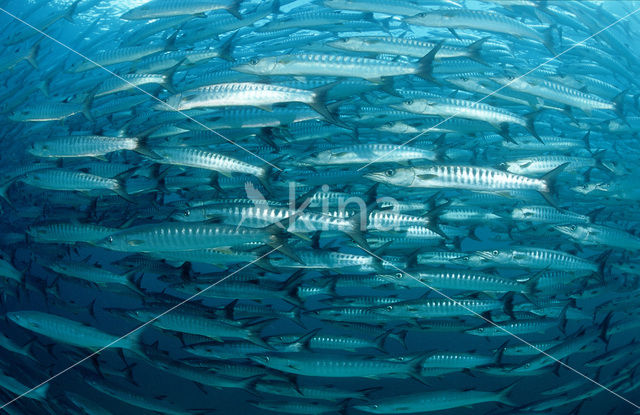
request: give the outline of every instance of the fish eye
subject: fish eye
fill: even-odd
[[[392,305],[388,305],[386,308],[386,310],[391,311],[393,310],[393,306]]]
[[[478,329],[478,332],[482,333],[483,332],[483,328],[482,327]]]
[[[393,177],[395,174],[395,170],[391,169],[390,169],[386,171],[385,170],[385,175],[388,177]]]
[[[403,274],[399,272],[399,273],[396,274],[396,278],[400,279],[403,278]]]
[[[406,100],[405,103],[407,105],[413,105],[414,101],[415,100],[410,99],[408,100]]]
[[[577,226],[575,225],[571,225],[570,228],[571,231],[575,231],[577,228]]]
[[[491,253],[495,256],[498,256],[499,252],[498,250],[495,250]]]
[[[253,58],[255,59],[251,59],[249,62],[250,65],[257,65],[259,61],[257,58]]]
[[[113,243],[113,238],[112,236],[108,236],[107,238],[107,242],[109,243]]]
[[[191,213],[189,209],[188,209],[184,211],[184,215],[187,217],[190,216]]]

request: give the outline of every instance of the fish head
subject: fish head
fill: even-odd
[[[328,42],[327,45],[338,49],[349,50],[358,50],[364,46],[369,43],[366,40],[357,38],[348,38],[344,37],[334,41]]]
[[[47,157],[51,155],[51,151],[48,145],[49,144],[36,142],[31,144],[30,148],[26,149],[28,150],[26,151],[35,156],[42,157]]]
[[[585,195],[589,194],[593,192],[609,192],[609,185],[605,183],[586,183],[581,185],[572,187],[571,188],[572,191]]]
[[[408,133],[417,133],[418,130],[403,122],[398,121],[396,122],[388,122],[381,126],[376,128],[377,130],[385,132],[389,132],[397,134]]]
[[[486,261],[484,257],[477,252],[466,255],[462,255],[458,257],[451,258],[451,262],[467,266],[472,266],[484,264]]]
[[[233,70],[244,73],[260,75],[267,75],[273,72],[278,65],[278,60],[274,57],[266,57],[262,58],[254,58],[247,62],[248,63],[238,65],[232,68]]]
[[[477,251],[475,254],[476,258],[481,262],[489,262],[498,261],[501,259],[506,259],[509,253],[496,249],[492,250]]]
[[[515,220],[527,220],[531,218],[535,215],[535,213],[533,209],[529,207],[521,207],[519,208],[514,208],[511,213],[511,218]]]
[[[403,168],[395,169],[391,168],[383,171],[367,173],[364,177],[377,182],[391,185],[408,187],[415,181],[415,170],[411,168]]]
[[[585,238],[590,234],[587,228],[583,226],[575,224],[564,224],[562,225],[553,225],[552,228],[561,233],[575,239],[583,239]]]
[[[184,110],[188,108],[181,107],[183,99],[182,94],[177,94],[171,96],[163,102],[160,102],[152,106],[153,109],[161,111],[167,111]]]
[[[188,222],[196,220],[197,222],[197,219],[193,219],[192,213],[191,209],[187,208],[185,209],[178,209],[173,212],[170,216],[171,219],[183,222]]]
[[[364,412],[376,413],[379,407],[379,405],[374,403],[372,403],[368,404],[354,405],[353,408],[357,409]]]
[[[24,328],[31,329],[37,329],[41,327],[41,325],[38,320],[33,314],[32,312],[24,311],[16,311],[12,312],[8,312],[6,315],[7,318],[14,323]]]
[[[266,355],[252,355],[248,357],[255,362],[262,365],[266,365],[270,362],[271,358],[270,356]]]
[[[13,121],[23,121],[27,120],[31,117],[32,113],[32,111],[28,109],[24,109],[20,110],[12,111],[8,118]]]

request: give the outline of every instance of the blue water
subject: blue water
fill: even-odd
[[[487,402],[437,411],[444,414],[534,413],[528,405],[554,399],[573,401],[544,413],[633,414],[639,407],[637,347],[622,349],[624,356],[599,368],[584,363],[636,341],[640,325],[609,336],[607,329],[638,319],[637,222],[638,99],[638,1],[538,2],[537,6],[485,1],[424,2],[425,11],[462,7],[499,14],[526,25],[543,39],[548,33],[552,49],[530,35],[514,36],[497,27],[482,30],[408,25],[403,16],[342,10],[353,20],[265,34],[260,28],[302,12],[339,12],[319,2],[282,1],[276,18],[267,2],[240,2],[240,14],[246,19],[263,10],[265,16],[244,27],[216,32],[213,28],[235,18],[224,10],[207,11],[128,45],[124,44],[145,25],[145,20],[126,21],[119,16],[146,1],[82,0],[67,21],[61,13],[74,2],[0,1],[2,164],[0,171],[6,191],[2,204],[1,258],[5,261],[1,314],[32,309],[82,323],[114,336],[128,336],[144,323],[141,345],[147,357],[132,352],[78,346],[70,333],[56,340],[36,328],[24,329],[7,316],[0,330],[23,354],[0,348],[0,410],[10,414],[155,413],[127,403],[127,392],[139,394],[158,408],[189,413],[245,414],[296,413],[262,409],[255,405],[319,402],[342,413],[361,414],[357,391],[368,390],[370,403],[397,396],[440,391],[498,391],[517,382],[506,403]],[[263,197],[285,208],[299,196],[337,192],[360,201],[367,212],[392,213],[364,195],[376,183],[364,173],[411,171],[436,164],[467,165],[505,170],[512,161],[542,156],[579,157],[563,167],[550,194],[507,190],[477,192],[455,186],[415,187],[381,181],[374,196],[422,206],[402,211],[425,227],[431,238],[407,247],[398,240],[408,229],[361,229],[369,247],[348,232],[331,230],[291,232],[276,241],[210,246],[219,249],[217,260],[184,262],[181,253],[135,251],[136,239],[123,251],[108,248],[103,237],[72,243],[39,239],[34,227],[55,224],[93,224],[114,228],[107,236],[117,239],[130,227],[179,225],[176,215],[214,201],[233,207],[242,198],[255,207]],[[208,319],[248,325],[274,316],[237,312],[243,306],[262,306],[282,313],[298,309],[302,325],[280,315],[255,334],[261,339],[287,334],[302,336],[320,327],[319,335],[336,335],[370,341],[388,329],[392,334],[381,348],[296,349],[289,358],[334,356],[366,362],[459,352],[488,358],[500,355],[500,348],[547,341],[569,342],[590,335],[589,349],[572,352],[533,376],[508,371],[541,354],[505,356],[488,365],[468,365],[439,376],[394,374],[377,377],[326,377],[321,373],[303,375],[293,362],[287,370],[266,369],[251,356],[278,356],[279,350],[263,349],[254,354],[238,352],[234,359],[203,359],[202,366],[228,364],[260,372],[243,388],[205,386],[156,365],[163,360],[186,368],[193,358],[186,346],[209,340],[231,345],[241,338],[203,336],[162,329],[122,314],[136,309],[175,314],[185,310]],[[368,82],[361,67],[350,76],[304,74],[248,74],[231,68],[260,58],[309,53],[356,56],[416,66],[420,57],[334,49],[327,43],[352,36],[393,36],[464,48],[486,36],[478,61],[437,59],[429,76],[397,75],[392,83]],[[488,273],[513,281],[571,269],[481,262],[447,261],[431,266],[419,259],[430,252],[455,252],[473,259],[476,251],[505,252],[520,247],[551,249],[589,261],[595,268],[571,281],[527,295],[496,290],[439,288],[437,283],[340,286],[350,277],[403,274],[405,282],[424,271]],[[266,178],[191,166],[125,150],[94,157],[47,157],[31,154],[38,144],[54,138],[91,135],[139,138],[145,147],[159,151],[178,138],[187,146],[230,157],[256,167],[272,165]],[[160,110],[173,95],[207,84],[257,82],[308,90],[337,80],[322,104],[327,113],[293,99],[266,109],[253,103],[172,111]],[[177,33],[172,52],[219,50],[230,41],[231,56],[181,61],[167,83],[156,82],[99,97],[99,90],[115,77],[138,73],[142,58],[73,73],[84,57],[99,61],[101,52],[132,46],[164,45]],[[489,313],[461,311],[459,315],[441,319],[434,316],[384,317],[384,307],[362,307],[379,314],[369,328],[378,334],[359,332],[352,319],[341,317],[342,328],[312,312],[369,297],[403,300],[495,301]],[[503,124],[440,112],[435,114],[397,113],[393,108],[404,103],[453,98],[486,105],[533,119],[534,131],[516,123]],[[330,149],[338,159],[354,144],[392,144],[435,152],[436,160],[412,159],[385,163],[365,151],[366,162],[309,166],[306,158]],[[586,109],[492,82],[503,76],[559,85],[612,108]],[[426,325],[445,321],[471,329],[494,322],[499,325],[532,318],[558,322],[544,331],[484,338],[460,331],[425,330]],[[63,170],[115,179],[127,194],[121,197],[111,191],[47,188],[39,176]],[[60,263],[87,264],[122,275],[133,268],[125,258],[140,266],[130,274],[129,288],[96,284],[56,273],[50,266]],[[515,220],[514,209],[533,205],[584,215],[585,222]],[[570,239],[552,226],[574,224],[624,232],[607,239]],[[61,104],[78,105],[78,111],[48,120],[18,119],[21,110]],[[354,399],[315,400],[295,392],[314,385],[354,392]],[[359,256],[360,263],[348,267],[299,259],[337,252]],[[258,287],[272,290],[269,298],[214,294],[235,280],[250,291]],[[213,215],[200,225],[257,228],[269,225]],[[457,220],[444,214],[462,206],[498,216]],[[526,161],[519,167],[523,176],[540,180],[559,163],[532,172]],[[295,398],[255,390],[286,383]],[[397,120],[417,129],[412,133],[388,132],[383,129]],[[119,389],[118,400],[89,385],[93,380]],[[197,283],[213,285],[207,295],[175,289]],[[84,412],[69,400],[76,393],[96,406]],[[283,283],[298,269],[305,271],[287,295]],[[481,91],[465,89],[451,82],[472,79],[484,87]],[[135,95],[142,99],[113,110],[104,107]],[[308,212],[335,213],[337,207],[317,203]],[[582,384],[566,392],[542,394],[582,380]],[[390,245],[373,242],[376,237],[396,238]],[[555,146],[559,138],[573,141],[572,147]],[[571,399],[592,390],[600,392],[587,399]],[[454,131],[427,131],[437,123]],[[305,140],[304,126],[319,134]],[[392,337],[406,333],[406,347]],[[339,212],[347,217],[357,202]],[[320,292],[304,296],[302,290],[315,288]],[[372,120],[364,117],[373,110],[380,111]],[[590,184],[601,189],[584,194]],[[264,254],[267,265],[254,264]],[[460,119],[474,124],[447,124]],[[10,266],[21,276],[11,279]],[[165,74],[168,66],[150,73]],[[32,397],[48,388],[42,399]],[[38,50],[28,62],[28,50]]]

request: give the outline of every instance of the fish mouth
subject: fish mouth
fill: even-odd
[[[475,253],[475,256],[479,257],[484,260],[491,260],[493,256],[493,254],[492,252],[484,251],[480,251]],[[472,257],[471,255],[470,257]]]
[[[367,173],[363,175],[363,177],[368,179],[376,181],[382,182],[386,181],[383,179],[386,177],[383,172],[370,172],[372,173]]]

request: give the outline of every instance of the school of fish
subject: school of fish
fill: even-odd
[[[0,156],[1,252],[0,412],[10,414],[392,414],[436,412],[444,414],[640,414],[640,258],[640,186],[640,52],[640,1],[502,0],[28,0],[0,0],[1,150]]]

